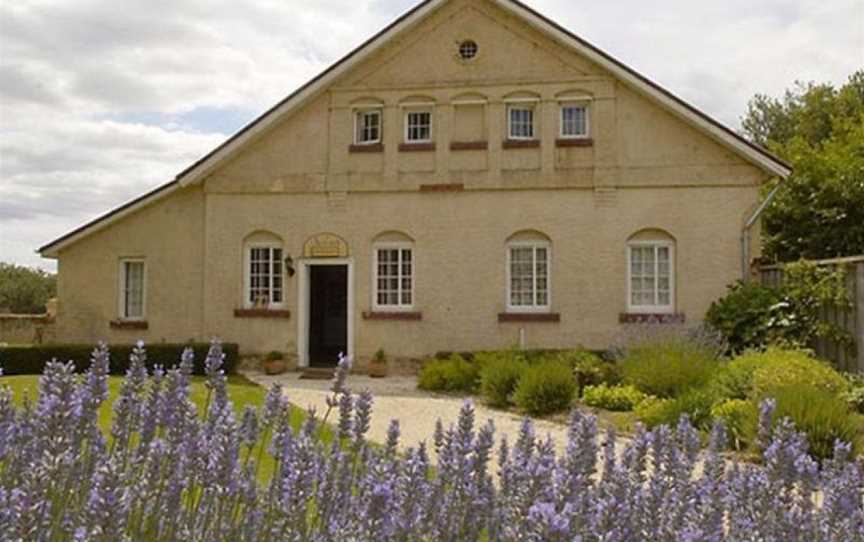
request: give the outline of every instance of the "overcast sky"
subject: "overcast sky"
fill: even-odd
[[[0,260],[54,269],[54,261],[42,260],[33,250],[75,227],[164,182],[415,4],[414,0],[3,0],[0,4]],[[614,0],[527,0],[528,4],[736,130],[749,98],[756,93],[779,94],[796,80],[843,83],[851,72],[864,66],[864,0],[727,0],[720,2],[681,0]]]

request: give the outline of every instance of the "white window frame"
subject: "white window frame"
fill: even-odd
[[[627,243],[626,252],[627,271],[626,276],[626,304],[628,313],[643,314],[669,314],[674,313],[676,304],[676,258],[675,243],[671,241],[631,241]],[[669,248],[669,261],[670,301],[668,305],[660,305],[656,303],[651,305],[633,305],[632,300],[632,248],[653,247],[655,252],[654,289],[655,301],[659,293],[658,285],[659,275],[658,271],[659,261],[657,254],[659,248]]]
[[[354,134],[353,139],[355,145],[369,145],[380,144],[383,139],[383,123],[384,119],[383,112],[383,108],[369,107],[367,108],[354,109]],[[361,116],[369,115],[370,114],[377,115],[379,119],[378,130],[378,138],[374,140],[362,141],[360,139],[360,133],[359,129]]]
[[[415,108],[411,109],[406,109],[403,116],[404,122],[403,138],[405,143],[431,143],[434,138],[433,132],[434,128],[434,111],[430,108]],[[410,131],[409,116],[412,114],[417,114],[420,113],[425,113],[429,115],[429,137],[425,139],[410,139]]]
[[[416,283],[417,257],[415,248],[413,243],[407,242],[382,242],[373,244],[372,271],[372,304],[373,310],[384,312],[404,312],[413,310],[416,302]],[[399,274],[398,279],[399,283],[398,296],[398,304],[381,304],[378,302],[379,256],[379,250],[399,250]],[[401,251],[406,249],[411,251],[411,304],[406,304],[402,303],[402,295],[403,291],[402,286]]]
[[[142,321],[146,320],[147,310],[147,267],[145,258],[141,257],[136,257],[132,258],[121,258],[118,266],[119,272],[118,289],[118,315],[121,321]],[[126,265],[130,263],[138,263],[142,264],[142,283],[141,290],[142,294],[141,307],[141,315],[137,316],[130,316],[127,314],[126,295]]]
[[[505,290],[506,300],[505,299],[507,313],[546,313],[551,312],[552,302],[552,251],[550,241],[513,241],[506,244],[506,286]],[[512,305],[512,248],[532,248],[534,252],[534,260],[533,279],[534,305]],[[546,305],[536,305],[537,287],[537,266],[536,251],[539,247],[546,250],[547,267],[546,282]]]
[[[530,102],[508,104],[506,109],[507,113],[507,138],[510,140],[515,140],[532,141],[537,139],[537,109],[535,100]],[[532,136],[517,136],[513,134],[512,112],[515,110],[522,110],[531,111],[531,119]]]
[[[255,303],[250,299],[251,287],[251,265],[252,249],[266,248],[272,250],[277,249],[282,251],[282,255],[280,259],[280,264],[282,283],[281,281],[282,300],[277,303],[272,302],[273,283],[272,278],[274,276],[271,269],[270,276],[270,298],[266,307],[268,309],[279,309],[284,308],[286,301],[286,287],[285,266],[284,259],[285,253],[281,244],[272,242],[256,242],[245,244],[243,258],[243,304],[244,308],[256,308]],[[271,251],[271,266],[273,261]]]
[[[560,104],[559,111],[559,137],[562,139],[589,139],[591,131],[590,122],[591,111],[588,103],[573,101]],[[564,111],[569,108],[582,108],[585,112],[585,134],[565,134],[564,131],[565,124],[564,117]]]

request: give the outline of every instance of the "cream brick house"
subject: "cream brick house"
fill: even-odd
[[[747,272],[758,225],[760,185],[771,178],[788,176],[789,167],[601,51],[515,0],[426,0],[166,184],[39,249],[44,256],[59,260],[58,340],[130,342],[141,337],[149,342],[203,340],[215,335],[240,344],[244,352],[286,351],[303,366],[332,363],[340,350],[364,360],[381,347],[390,357],[418,357],[438,351],[500,348],[519,343],[527,347],[606,347],[623,326],[650,315],[696,323],[728,284]]]

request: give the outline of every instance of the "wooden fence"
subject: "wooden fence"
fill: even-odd
[[[817,340],[813,347],[819,356],[834,362],[839,369],[851,372],[864,373],[864,255],[853,257],[814,261],[818,265],[845,269],[849,297],[852,303],[850,308],[822,307],[822,320],[848,330],[853,338],[854,346],[847,347],[825,339]],[[759,267],[760,280],[765,284],[778,285],[783,278],[783,265],[768,265]]]

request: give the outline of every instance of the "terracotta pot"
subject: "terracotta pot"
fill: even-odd
[[[368,375],[373,378],[382,378],[387,376],[387,366],[386,362],[381,362],[371,361],[368,366]]]
[[[265,374],[270,375],[276,375],[284,373],[287,369],[287,366],[284,360],[270,360],[264,362],[263,367]]]

